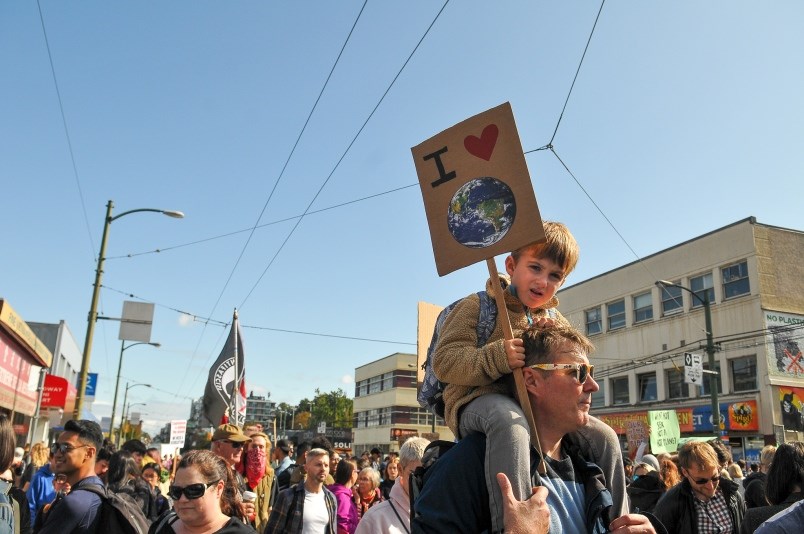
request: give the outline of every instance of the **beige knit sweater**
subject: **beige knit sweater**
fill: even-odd
[[[503,344],[504,336],[499,314],[495,328],[485,346],[477,348],[476,328],[479,315],[479,297],[473,293],[457,304],[444,322],[433,357],[433,370],[437,378],[446,384],[443,395],[445,406],[445,420],[454,435],[459,438],[459,412],[462,407],[479,396],[490,393],[511,394],[504,376],[513,372],[508,364]],[[523,304],[511,292],[505,291],[505,300],[514,336],[519,338],[529,325]],[[546,309],[558,306],[558,299],[554,298],[542,308],[530,310],[532,320],[547,315]],[[495,298],[495,292],[490,278],[485,287],[490,297]],[[501,286],[504,290],[511,283],[506,276],[500,275]],[[569,324],[560,313],[556,313],[556,321]]]

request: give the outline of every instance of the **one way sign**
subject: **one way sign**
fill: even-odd
[[[685,365],[685,383],[702,386],[702,377],[703,373],[702,358],[702,354],[684,353]]]

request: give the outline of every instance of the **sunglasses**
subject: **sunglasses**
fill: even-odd
[[[200,483],[192,484],[184,487],[171,485],[168,491],[168,495],[175,501],[179,500],[183,494],[188,500],[198,499],[203,496],[208,488],[220,482],[217,480],[206,484]]]
[[[67,443],[53,443],[50,448],[50,452],[55,456],[56,453],[61,453],[62,455],[67,454],[78,448],[88,447],[88,445],[81,445],[77,447],[73,447],[73,446]]]
[[[225,443],[229,444],[232,448],[237,449],[241,448],[243,446],[244,442],[237,442],[229,440],[224,440]]]
[[[721,478],[720,476],[715,476],[710,479],[711,478],[704,478],[692,480],[698,485],[704,485],[711,481],[714,485],[718,484]]]
[[[568,363],[566,364],[536,364],[529,366],[531,368],[549,371],[566,370],[571,370],[575,372],[575,376],[580,384],[584,384],[588,377],[593,377],[594,373],[594,365],[584,363],[582,364],[572,364]]]

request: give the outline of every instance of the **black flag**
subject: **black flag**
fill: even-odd
[[[205,415],[214,426],[229,422],[242,427],[245,421],[246,405],[246,395],[243,344],[237,314],[235,310],[231,329],[226,342],[219,356],[210,369],[203,399],[203,403]]]

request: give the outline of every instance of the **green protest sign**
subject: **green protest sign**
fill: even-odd
[[[648,411],[648,421],[650,428],[650,441],[652,454],[668,453],[675,452],[679,446],[680,431],[677,416],[675,410],[664,410],[660,411]]]

